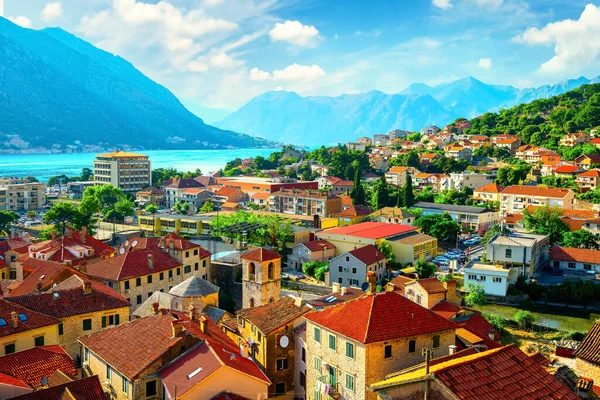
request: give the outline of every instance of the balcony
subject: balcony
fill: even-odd
[[[339,385],[336,381],[335,383],[335,377],[331,383],[332,377],[328,376],[322,376],[317,379],[317,380],[325,384],[328,384],[329,388],[328,392],[322,394],[325,394],[328,398],[336,400],[340,399],[341,395],[340,391],[339,390]]]

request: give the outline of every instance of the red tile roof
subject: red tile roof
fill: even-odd
[[[76,377],[78,373],[76,368],[70,356],[58,345],[52,345],[50,346],[41,346],[0,357],[0,373],[5,374],[17,379],[30,387],[35,388],[40,386],[43,376],[47,377],[56,371],[59,370],[72,377]]]
[[[282,258],[278,253],[272,252],[263,248],[259,248],[255,250],[241,256],[242,260],[243,259],[260,262],[262,262]]]
[[[572,174],[577,172],[581,170],[581,168],[577,166],[571,165],[561,165],[563,166],[558,166],[553,168],[553,172],[558,173],[567,173]]]
[[[596,177],[596,178],[600,177],[600,169],[591,169],[587,171],[579,174],[578,173],[577,177]]]
[[[578,262],[585,263],[596,264],[600,263],[600,250],[583,249],[579,248],[573,248],[558,246],[553,246],[550,253],[550,260],[565,261]]]
[[[112,247],[88,234],[78,230],[72,232],[70,236],[67,234],[55,239],[36,244],[30,246],[29,251],[38,253],[39,252],[52,255],[46,260],[60,262],[71,261],[73,265],[78,265],[83,259],[90,258],[100,257],[104,251],[115,251]],[[77,247],[87,248],[92,255],[83,257],[78,257],[68,249]]]
[[[104,400],[106,399],[103,388],[97,375],[95,375],[90,377],[77,380],[42,390],[33,392],[12,398],[18,400],[48,400],[73,398],[77,400]],[[70,392],[70,396],[65,394]]]
[[[179,179],[172,183],[166,186],[166,188],[179,189],[189,188],[194,187],[200,187],[204,186],[204,185],[195,179],[189,178],[185,178],[187,179]]]
[[[96,278],[117,281],[133,278],[163,271],[175,268],[181,265],[177,260],[173,258],[167,253],[157,247],[146,247],[148,248],[126,251],[122,254],[91,264],[87,266],[87,274]],[[153,256],[153,268],[150,268],[148,256]]]
[[[594,325],[586,335],[578,347],[574,354],[576,358],[580,358],[586,361],[591,362],[600,366],[600,321],[597,320]]]
[[[342,303],[348,301],[353,300],[366,294],[360,288],[354,287],[347,287],[342,289],[344,291],[344,295],[341,290],[335,293],[332,293],[313,300],[309,300],[307,303],[314,307],[319,308],[327,307]]]
[[[206,323],[206,332],[202,332],[199,321],[188,320],[183,325],[187,331],[203,340],[203,341],[163,368],[159,373],[166,388],[173,396],[176,389],[178,395],[183,395],[223,366],[260,380],[269,386],[271,382],[253,360],[241,356],[239,346],[235,343],[213,322],[207,316],[201,316],[197,318],[204,318]],[[202,366],[202,370],[190,378],[187,377],[200,366]]]
[[[386,238],[407,233],[413,231],[417,230],[417,227],[406,225],[377,222],[365,222],[344,227],[334,228],[324,230],[323,233],[328,234],[345,235],[373,239]]]
[[[307,314],[306,318],[314,323],[363,343],[369,343],[456,329],[458,325],[417,304],[395,292],[390,292],[374,295],[368,295],[320,311]]]
[[[0,256],[4,257],[4,254],[8,251],[13,250],[23,254],[23,253],[27,253],[29,244],[21,239],[9,239],[0,241]]]
[[[547,399],[575,400],[579,398],[541,366],[512,344],[504,347],[450,361],[446,368],[443,363],[437,366],[441,368],[434,373],[436,378],[440,381],[457,397],[464,400],[501,399],[538,400]]]
[[[447,319],[449,319],[453,317],[461,311],[462,311],[462,306],[458,305],[445,301],[441,301],[434,306],[431,310],[437,314]]]
[[[36,311],[58,318],[107,310],[111,310],[124,307],[129,307],[130,303],[123,297],[106,285],[100,283],[89,279],[83,279],[77,276],[72,276],[55,287],[51,291],[42,293],[35,293],[27,295],[7,298],[11,302],[16,303]],[[91,294],[84,294],[83,288],[84,282],[91,285]]]
[[[504,189],[505,188],[501,186],[494,183],[490,183],[480,187],[474,189],[474,192],[493,193],[501,193]]]
[[[80,337],[80,342],[121,373],[131,380],[135,379],[142,371],[166,353],[174,346],[182,340],[181,336],[172,337],[172,322],[176,319],[169,314],[165,315],[153,315],[143,318],[105,330]]]
[[[302,245],[303,245],[311,251],[320,251],[324,249],[335,249],[336,247],[332,244],[325,240],[315,240],[310,242],[302,243]]]
[[[366,265],[368,266],[384,260],[386,259],[385,255],[378,251],[376,247],[372,245],[368,245],[348,252]]]
[[[61,263],[30,258],[23,263],[24,269],[32,269],[31,274],[24,279],[10,294],[12,296],[18,296],[33,293],[39,286],[40,290],[45,290],[58,280],[65,279],[73,275],[85,276],[73,267],[67,266]]]
[[[18,304],[10,302],[5,299],[0,299],[0,337],[4,337],[18,333],[24,332],[35,329],[60,323],[59,320],[51,316],[40,313],[26,308]],[[16,312],[19,317],[17,323],[17,327],[13,327],[11,316],[11,312]],[[1,320],[5,321],[6,325],[2,324]]]
[[[366,216],[371,214],[373,210],[369,207],[362,205],[357,205],[355,206],[351,206],[339,213],[334,214],[335,217],[350,218],[360,216]]]
[[[272,303],[254,308],[243,309],[238,312],[239,316],[249,321],[261,331],[265,335],[280,327],[290,323],[299,317],[310,311],[311,307],[304,305],[298,307],[295,303],[295,299],[289,296],[286,296]]]
[[[569,194],[573,193],[571,189],[555,188],[550,188],[542,186],[534,186],[514,185],[505,188],[502,192],[503,195],[506,194],[529,196],[547,197],[554,198],[563,198]]]
[[[430,294],[437,293],[446,292],[447,290],[439,279],[434,277],[430,278],[420,279],[414,282],[414,284],[420,285],[426,292]]]
[[[409,283],[413,282],[414,280],[413,278],[405,277],[407,276],[398,275],[389,282],[390,285],[391,283],[394,287],[394,291],[396,291],[402,294],[406,293],[405,292],[405,286]]]
[[[246,397],[225,391],[223,391],[217,395],[212,398],[211,400],[251,400]]]
[[[460,321],[464,328],[473,333],[484,339],[489,339],[492,332],[495,340],[500,340],[500,335],[480,312],[474,312],[467,317],[469,318]]]

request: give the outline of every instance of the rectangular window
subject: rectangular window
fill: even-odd
[[[90,349],[86,348],[84,350],[84,361],[88,362],[89,360],[89,350]]]
[[[335,351],[336,349],[336,338],[335,336],[330,334],[329,337],[329,347],[330,349]]]
[[[194,266],[194,270],[197,271],[198,271],[199,267],[199,265],[197,261]]]
[[[346,256],[345,259],[346,262],[349,262],[350,261],[350,257],[348,256]]]
[[[338,266],[338,272],[341,272],[339,273],[343,272],[343,267],[342,266]]]
[[[353,267],[355,268],[352,268],[352,274],[356,274],[357,272],[357,268]]]
[[[168,277],[171,278],[173,277],[173,270],[169,270],[168,273]]]
[[[136,287],[142,286],[141,285],[141,277],[137,277],[139,278],[136,278]]]
[[[386,345],[384,348],[384,358],[387,359],[392,357],[392,346],[390,345]]]
[[[184,266],[184,273],[186,273],[186,274],[191,272],[191,266]]]
[[[112,375],[112,369],[110,365],[107,365],[106,372],[106,378],[110,380]]]
[[[341,277],[338,278],[338,283],[342,284],[343,282],[343,278]]]
[[[124,377],[122,377],[122,392],[125,394],[129,393],[128,392],[128,386],[127,379]]]
[[[321,341],[320,329],[315,327],[314,330],[314,338],[315,342],[316,342],[320,343]]]
[[[160,272],[159,276],[159,280],[162,280],[160,281],[164,280],[164,272]]]
[[[189,251],[186,251],[185,256],[186,258],[190,256],[190,255]]]
[[[304,372],[300,372],[300,385],[302,388],[306,388],[306,376]]]
[[[59,335],[63,335],[64,333],[64,326],[62,322],[60,324],[59,322],[58,329],[58,333]]]
[[[6,355],[10,354],[15,353],[16,349],[16,345],[13,343],[12,343],[4,346],[4,354]]]
[[[152,283],[152,275],[148,275],[147,278],[147,283],[150,284]]]
[[[576,267],[576,263],[573,262],[569,262],[568,264],[568,268],[573,269],[577,268]]]
[[[440,347],[440,335],[434,335],[432,339],[432,347],[435,349]]]
[[[511,258],[512,256],[512,249],[506,249],[505,252],[505,258]]]
[[[84,319],[82,322],[83,328],[82,326],[83,331],[88,331],[92,329],[92,319]]]
[[[493,282],[496,283],[502,283],[502,278],[500,277],[493,277]]]
[[[206,260],[205,258],[202,262],[202,266],[205,267],[206,267]]]
[[[346,342],[346,356],[350,358],[354,358],[354,344],[349,342]]]
[[[346,375],[345,384],[346,389],[354,391],[354,376],[347,373]]]
[[[591,270],[592,268],[591,264],[583,264],[584,271],[585,270]]]
[[[138,305],[142,303],[142,295],[137,295],[136,298],[136,302]]]
[[[416,350],[416,341],[414,340],[410,340],[409,343],[409,353],[414,353]]]
[[[181,275],[181,268],[177,268],[176,272],[178,276]]]
[[[151,380],[153,381],[147,381],[145,385],[145,392],[146,397],[156,396],[157,394],[157,381],[155,380]]]
[[[130,283],[128,280],[124,282],[124,288],[125,290],[129,290],[130,288]]]
[[[301,353],[301,360],[304,362],[306,362],[306,349],[303,347],[302,346]]]
[[[317,357],[315,357],[314,360],[314,369],[319,373],[321,373],[321,359]]]
[[[276,370],[279,371],[286,370],[288,367],[288,360],[286,359],[280,359],[276,360]]]
[[[199,250],[198,249],[194,249],[194,254],[196,257],[199,253]]]

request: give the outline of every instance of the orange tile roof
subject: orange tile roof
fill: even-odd
[[[366,206],[362,205],[357,205],[355,206],[351,206],[339,213],[333,214],[336,217],[348,218],[362,216],[366,216],[371,214],[372,213],[372,209]]]
[[[320,251],[326,249],[335,249],[336,247],[332,244],[329,242],[325,240],[315,240],[310,242],[300,243],[304,246],[311,251]]]
[[[444,292],[448,291],[447,290],[439,279],[435,278],[428,278],[416,280],[414,284],[420,285],[424,290],[430,294]]]
[[[31,310],[21,305],[8,301],[5,299],[0,299],[0,320],[5,321],[0,327],[0,337],[4,337],[52,325],[58,324],[60,321],[52,316]],[[11,316],[12,311],[13,312],[17,313],[18,319],[16,327],[13,327]]]
[[[591,169],[589,170],[584,172],[577,175],[577,177],[596,177],[596,178],[600,177],[600,169]]]
[[[501,193],[504,189],[504,187],[494,183],[490,183],[483,186],[474,189],[474,192],[491,193]]]
[[[409,167],[397,166],[393,166],[389,171],[389,172],[394,173],[400,173],[405,172],[409,170]]]
[[[506,194],[528,196],[546,197],[553,198],[563,198],[568,195],[573,193],[571,189],[557,188],[550,188],[542,186],[534,186],[514,185],[505,188],[502,192],[503,195]]]
[[[89,265],[87,267],[87,274],[96,278],[114,281],[119,281],[142,276],[175,268],[181,265],[178,261],[171,257],[169,254],[158,248],[148,247],[149,248],[127,251],[125,248],[124,253]],[[153,266],[150,267],[149,256],[153,256]]]
[[[40,260],[30,258],[23,263],[23,268],[32,270],[32,272],[15,288],[11,291],[10,296],[17,296],[33,293],[37,289],[46,290],[53,284],[56,278],[61,277],[67,278],[72,275],[78,275],[84,277],[85,275],[73,268],[57,262]]]
[[[74,378],[79,374],[70,356],[65,352],[61,346],[55,345],[37,347],[0,357],[0,373],[8,375],[21,381],[30,387],[35,388],[41,386],[42,378],[49,376],[58,370]]]
[[[376,247],[372,245],[368,245],[348,252],[366,265],[368,266],[384,260],[386,259],[385,255],[378,251]]]
[[[462,311],[462,306],[458,305],[448,302],[444,300],[436,304],[431,310],[437,314],[447,319],[449,319],[453,317],[461,311]]]
[[[414,279],[405,276],[399,275],[393,279],[388,283],[393,285],[394,287],[394,291],[397,291],[404,295],[406,285],[414,281]]]
[[[581,170],[581,168],[577,166],[571,165],[563,165],[561,166],[555,167],[553,168],[553,172],[558,173],[566,173],[573,174]]]
[[[597,365],[600,365],[600,321],[597,320],[594,325],[586,335],[582,341],[577,348],[574,354],[576,358],[579,358]]]
[[[408,337],[456,329],[458,325],[417,304],[395,292],[377,294],[371,294],[326,309],[322,311],[307,314],[306,318],[316,324],[363,343],[372,343],[404,337]]]
[[[255,250],[245,254],[240,257],[247,260],[262,262],[282,258],[282,256],[277,253],[267,250],[261,247]]]
[[[253,199],[261,199],[265,200],[269,198],[269,193],[265,192],[257,192],[250,196]]]
[[[278,328],[288,324],[311,310],[308,305],[297,306],[294,298],[287,296],[272,303],[257,307],[251,308],[243,309],[238,312],[238,316],[247,320],[259,329],[263,334],[267,335]]]
[[[88,400],[104,400],[106,397],[103,387],[97,374],[90,377],[79,379],[45,389],[32,392],[18,396],[13,398],[13,400],[38,400],[59,399]]]
[[[596,264],[600,264],[600,250],[583,249],[579,248],[573,248],[558,246],[553,246],[550,252],[550,259],[553,260],[585,263]]]

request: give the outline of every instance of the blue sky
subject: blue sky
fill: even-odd
[[[433,84],[473,76],[487,83],[506,84],[521,87],[537,86],[583,75],[591,78],[600,75],[600,0],[242,0],[61,0],[4,0],[4,15],[22,25],[36,29],[56,25],[106,50],[124,57],[153,79],[169,88],[190,108],[209,120],[218,118],[223,113],[213,109],[234,110],[255,96],[269,90],[293,90],[302,95],[336,95],[374,90],[397,93],[415,81]]]

